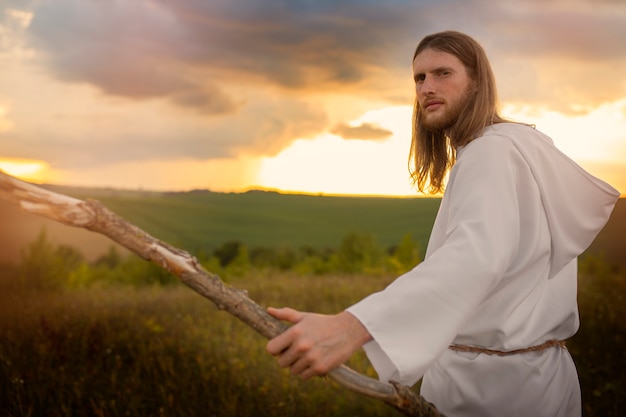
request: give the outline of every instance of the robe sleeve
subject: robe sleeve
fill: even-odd
[[[347,309],[362,322],[374,339],[363,347],[382,381],[392,380],[411,386],[420,379],[428,368],[453,340],[466,320],[499,282],[515,258],[520,240],[520,212],[524,203],[520,198],[520,183],[532,181],[527,164],[516,148],[507,138],[494,135],[480,137],[467,145],[453,168],[437,221],[441,221],[442,211],[445,216],[443,223],[435,226],[444,228],[443,241],[415,268],[397,279],[384,290],[373,294]]]

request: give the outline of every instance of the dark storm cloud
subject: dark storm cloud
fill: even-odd
[[[340,124],[331,129],[330,132],[345,139],[375,140],[383,140],[388,138],[394,133],[386,129],[368,123],[364,123],[357,126],[352,126],[345,124]]]
[[[30,29],[33,45],[46,53],[47,63],[58,78],[70,82],[87,82],[100,88],[106,93],[136,99],[159,97],[170,97],[183,106],[195,106],[198,110],[216,114],[234,112],[237,108],[235,101],[224,92],[214,80],[189,74],[191,68],[177,57],[177,51],[186,44],[184,31],[171,13],[150,2],[122,2],[55,0],[40,3],[34,10],[34,16]]]
[[[429,32],[451,28],[467,32],[477,37],[496,57],[521,57],[534,62],[546,57],[586,61],[619,62],[622,68],[626,45],[625,4],[617,2],[566,1],[492,2],[487,0],[424,2],[392,1],[346,1],[262,0],[250,2],[228,0],[130,1],[47,0],[38,3],[30,30],[36,45],[48,54],[49,64],[60,79],[93,83],[107,93],[135,98],[170,97],[176,103],[210,113],[236,112],[241,101],[229,92],[225,84],[263,84],[291,90],[318,91],[361,89],[361,93],[372,97],[384,95],[390,86],[405,87],[406,80],[398,77],[409,71],[409,57],[418,39]]]
[[[107,93],[135,98],[172,95],[192,89],[216,91],[223,82],[264,83],[287,89],[327,89],[348,88],[370,78],[375,70],[382,71],[393,66],[398,47],[408,43],[412,44],[410,22],[419,22],[419,17],[407,15],[405,7],[383,2],[356,3],[326,2],[312,5],[308,2],[288,1],[260,1],[256,2],[185,0],[177,1],[108,2],[77,0],[47,0],[36,7],[30,30],[35,45],[47,53],[49,64],[59,78],[69,81],[86,81],[99,87]],[[231,103],[222,96],[216,111],[235,110]],[[206,93],[204,104],[213,96]]]

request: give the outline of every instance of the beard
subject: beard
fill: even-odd
[[[425,115],[423,111],[419,113],[419,122],[422,127],[427,130],[435,133],[447,131],[454,126],[470,101],[471,94],[469,88],[458,100],[449,104],[449,108],[441,114],[435,115]]]

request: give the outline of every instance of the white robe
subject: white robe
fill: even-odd
[[[619,194],[614,188],[590,175],[557,149],[549,138],[531,127],[519,124],[503,123],[486,128],[481,136],[459,150],[433,229],[424,261],[380,292],[371,295],[348,309],[368,330],[374,339],[363,346],[380,379],[413,385],[423,376],[421,394],[448,417],[495,416],[581,416],[580,390],[575,366],[567,350],[556,347],[537,353],[523,353],[504,357],[452,351],[447,348],[452,343],[506,351],[531,347],[551,339],[566,340],[578,330],[579,322],[576,295],[577,256],[585,250],[608,220]]]

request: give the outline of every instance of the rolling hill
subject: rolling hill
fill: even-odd
[[[396,245],[408,232],[425,248],[440,201],[438,198],[395,198],[323,196],[288,194],[260,191],[251,191],[244,193],[219,193],[202,190],[173,193],[47,186],[51,190],[80,198],[93,198],[100,201],[110,209],[159,239],[193,253],[199,250],[211,250],[227,241],[239,241],[251,247],[269,247],[286,246],[337,247],[344,236],[352,232],[372,234],[382,246]],[[20,250],[44,229],[51,241],[76,247],[90,260],[107,251],[114,244],[106,238],[87,231],[66,226],[24,212],[4,201],[0,201],[0,263],[19,260]],[[626,202],[621,198],[608,224],[588,251],[605,254],[610,260],[626,264],[623,247],[626,236]]]

